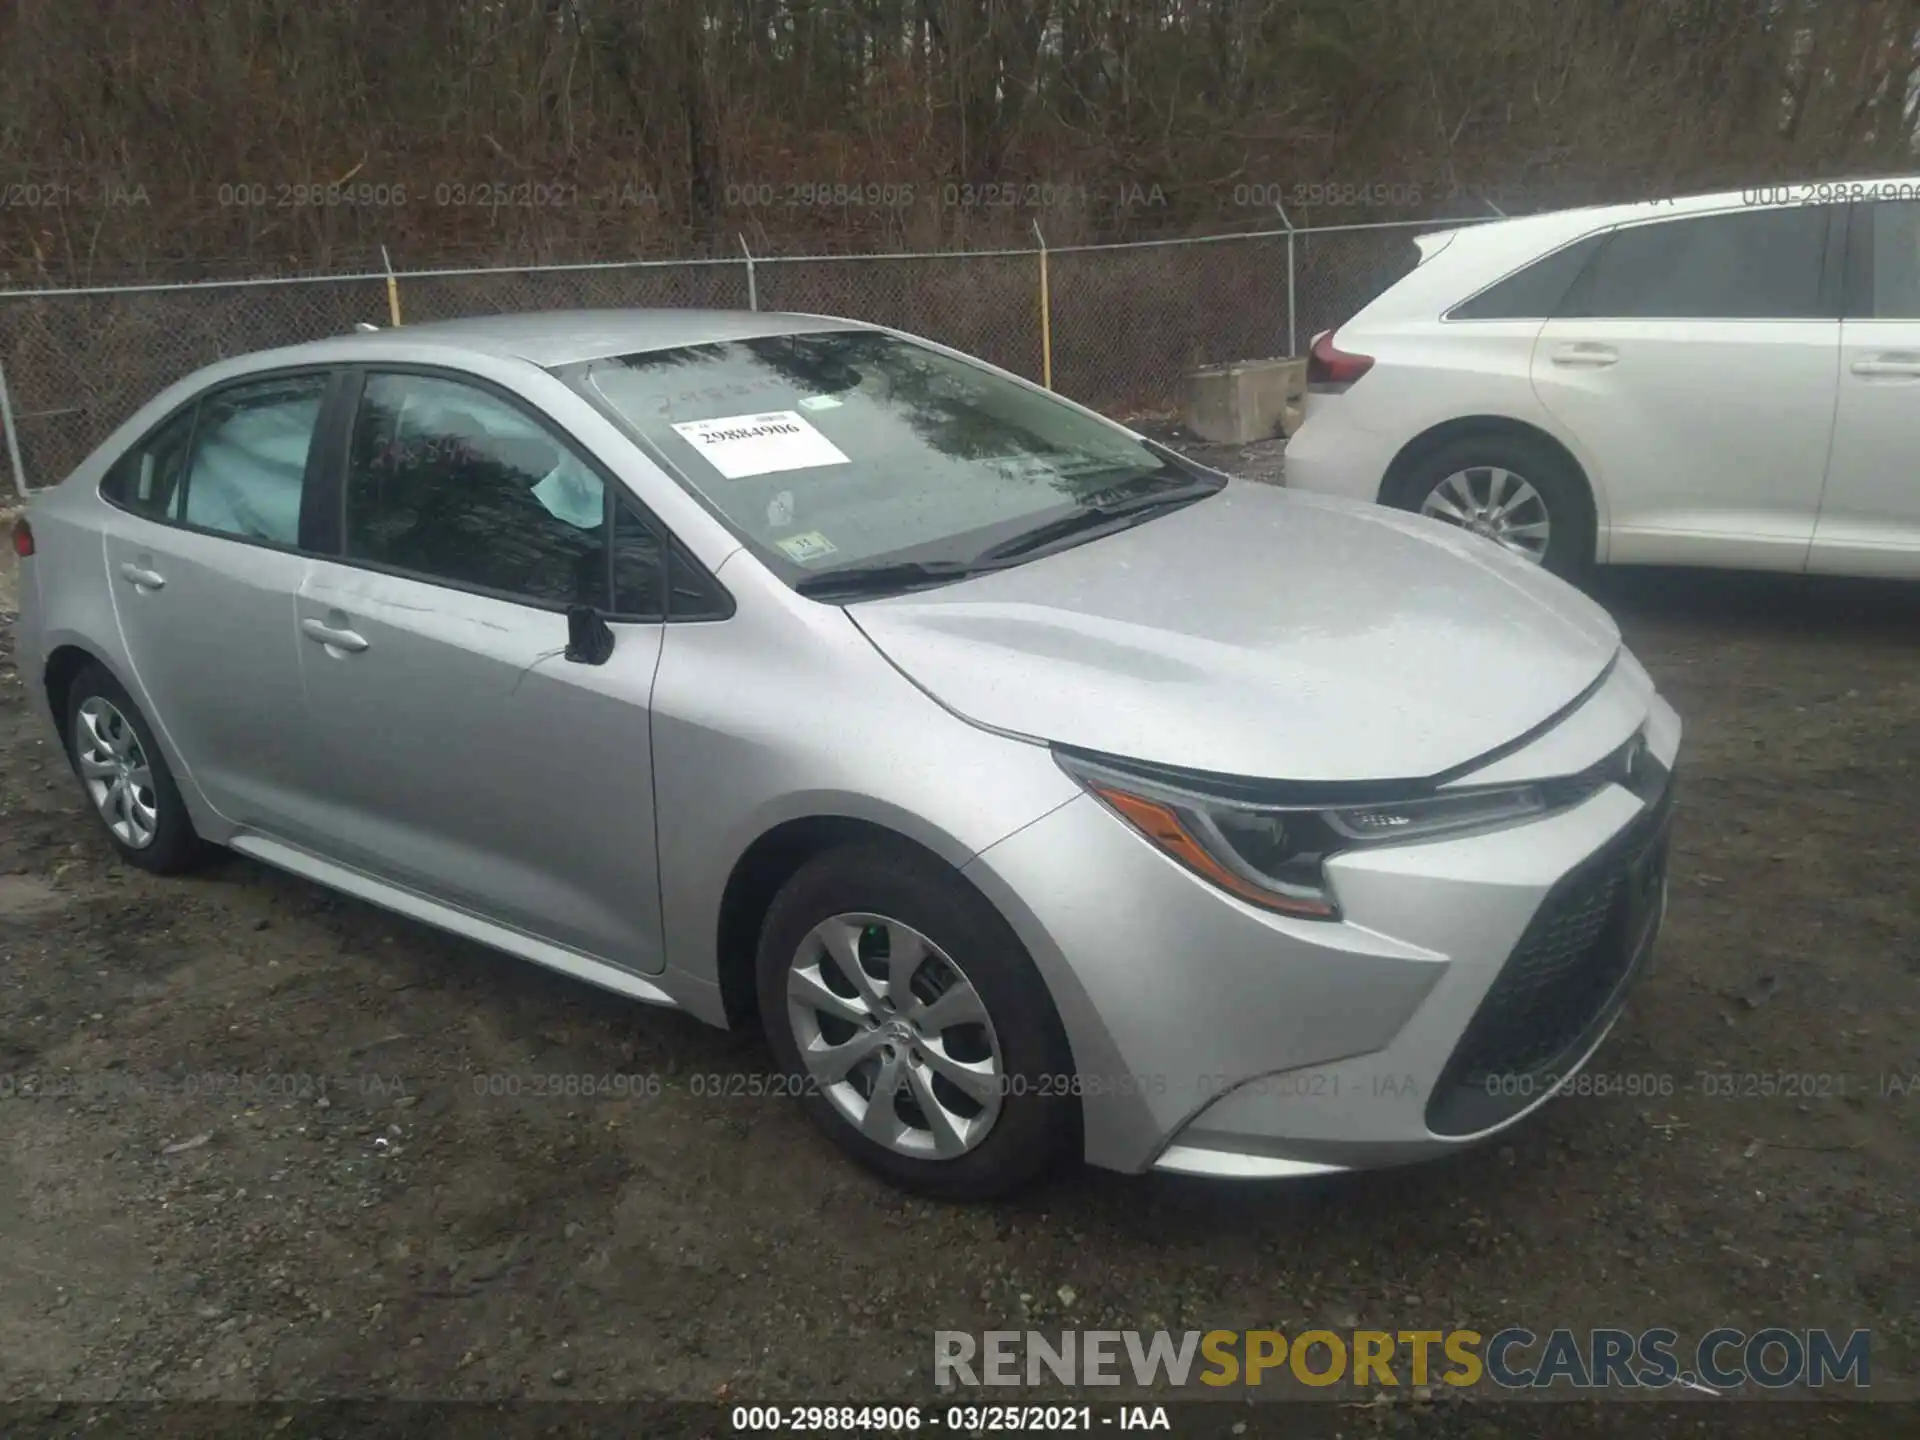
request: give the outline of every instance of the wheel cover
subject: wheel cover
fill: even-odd
[[[1491,540],[1537,564],[1547,555],[1551,537],[1551,515],[1541,494],[1521,476],[1503,467],[1471,466],[1448,475],[1435,486],[1421,505],[1419,513],[1459,526]]]
[[[799,946],[788,974],[788,1015],[803,1064],[822,1095],[860,1134],[896,1153],[918,1159],[952,1159],[973,1149],[986,1138],[1001,1111],[1005,1071],[999,1044],[982,998],[955,961],[915,928],[878,914],[853,912],[834,915],[810,931]]]
[[[113,835],[131,849],[145,849],[156,839],[159,815],[151,767],[134,729],[118,708],[105,697],[94,695],[83,702],[75,715],[74,738],[77,767],[89,795]]]

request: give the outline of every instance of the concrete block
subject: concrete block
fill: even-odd
[[[1204,367],[1187,376],[1186,425],[1194,434],[1212,443],[1244,444],[1288,433],[1297,427],[1305,390],[1306,361],[1302,358],[1268,358]]]

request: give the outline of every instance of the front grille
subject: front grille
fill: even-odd
[[[1610,923],[1621,918],[1623,874],[1618,868],[1549,903],[1537,917],[1484,1000],[1454,1056],[1459,1078],[1470,1083],[1495,1075],[1529,1074],[1555,1057],[1580,1033],[1623,976],[1631,955],[1624,944],[1604,945]]]
[[[1574,1062],[1616,1012],[1650,946],[1664,882],[1671,799],[1670,785],[1634,824],[1549,893],[1463,1033],[1428,1106],[1428,1124],[1436,1133],[1463,1134],[1485,1129],[1543,1097],[1559,1077],[1554,1070]]]

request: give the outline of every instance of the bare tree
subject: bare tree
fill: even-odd
[[[1522,207],[1912,166],[1920,79],[1920,0],[621,0],[422,0],[397,8],[368,0],[20,0],[1,8],[0,269],[8,278],[305,266],[362,260],[383,243],[414,259],[657,254],[755,243],[808,247],[1025,238],[1035,217],[1059,236],[1223,227],[1271,218],[1254,182],[1397,197],[1497,190]],[[1164,200],[1149,208],[1115,202],[1152,187]]]

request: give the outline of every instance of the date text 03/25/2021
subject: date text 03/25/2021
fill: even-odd
[[[729,1415],[730,1430],[737,1434],[766,1433],[783,1434],[872,1432],[897,1434],[928,1430],[970,1435],[994,1432],[1088,1432],[1102,1429],[1169,1432],[1174,1428],[1166,1407],[1152,1404],[1079,1405],[957,1404],[944,1406],[835,1404],[831,1405],[735,1405]]]

